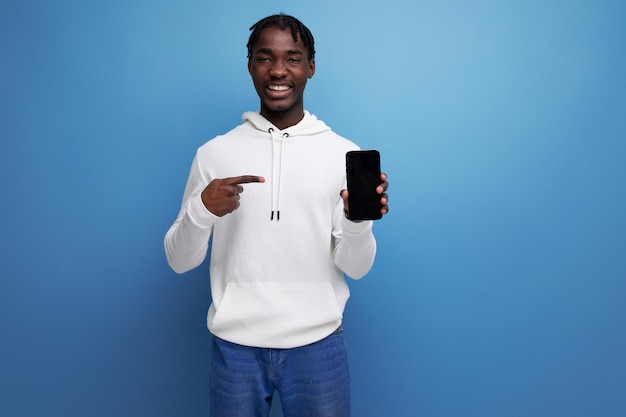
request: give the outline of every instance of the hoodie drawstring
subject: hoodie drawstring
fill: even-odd
[[[270,221],[274,220],[274,216],[276,215],[276,220],[280,221],[280,192],[282,180],[282,169],[284,160],[285,144],[285,139],[289,137],[289,133],[285,132],[280,136],[274,136],[274,129],[269,127],[268,132],[271,136],[272,140],[272,204]],[[277,158],[276,142],[280,140],[280,156]]]

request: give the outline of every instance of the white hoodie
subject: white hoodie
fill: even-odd
[[[199,148],[194,159],[178,217],[165,236],[165,249],[169,265],[179,274],[199,266],[206,257],[209,240],[212,235],[210,271],[212,300],[207,319],[209,330],[218,337],[242,345],[275,348],[291,348],[315,342],[332,333],[340,324],[349,292],[344,273],[355,279],[363,277],[372,267],[376,250],[371,221],[351,222],[345,218],[340,192],[345,186],[345,153],[358,148],[354,143],[338,135],[308,111],[300,123],[281,131],[255,111],[243,114],[243,123],[226,134],[212,139]],[[220,218],[207,211],[199,195],[212,179],[256,174],[265,177],[266,182],[245,184],[238,209]]]

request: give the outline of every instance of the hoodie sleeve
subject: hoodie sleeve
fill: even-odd
[[[209,239],[213,229],[213,225],[219,218],[206,209],[201,199],[201,193],[210,181],[203,174],[196,154],[186,186],[180,211],[177,218],[165,235],[164,244],[168,264],[175,272],[181,274],[197,267],[203,262],[207,254]]]
[[[333,233],[334,249],[334,262],[345,274],[354,279],[359,279],[366,275],[373,265],[376,253],[376,242],[373,232],[373,221],[368,221],[354,222],[347,219],[343,212],[343,203],[341,200],[334,213],[333,223],[334,227]]]

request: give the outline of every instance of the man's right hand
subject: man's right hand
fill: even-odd
[[[221,217],[236,210],[240,205],[240,198],[239,194],[245,190],[242,184],[251,183],[262,183],[266,181],[263,177],[250,175],[245,175],[241,176],[212,180],[202,192],[201,197],[203,204],[210,212],[219,217]]]

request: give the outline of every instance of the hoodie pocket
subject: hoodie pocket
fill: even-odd
[[[227,284],[220,306],[213,305],[209,311],[208,324],[211,331],[219,337],[237,343],[256,346],[291,347],[314,342],[332,333],[341,323],[343,311],[339,306],[332,284],[328,282],[278,283],[247,283],[233,282]]]

